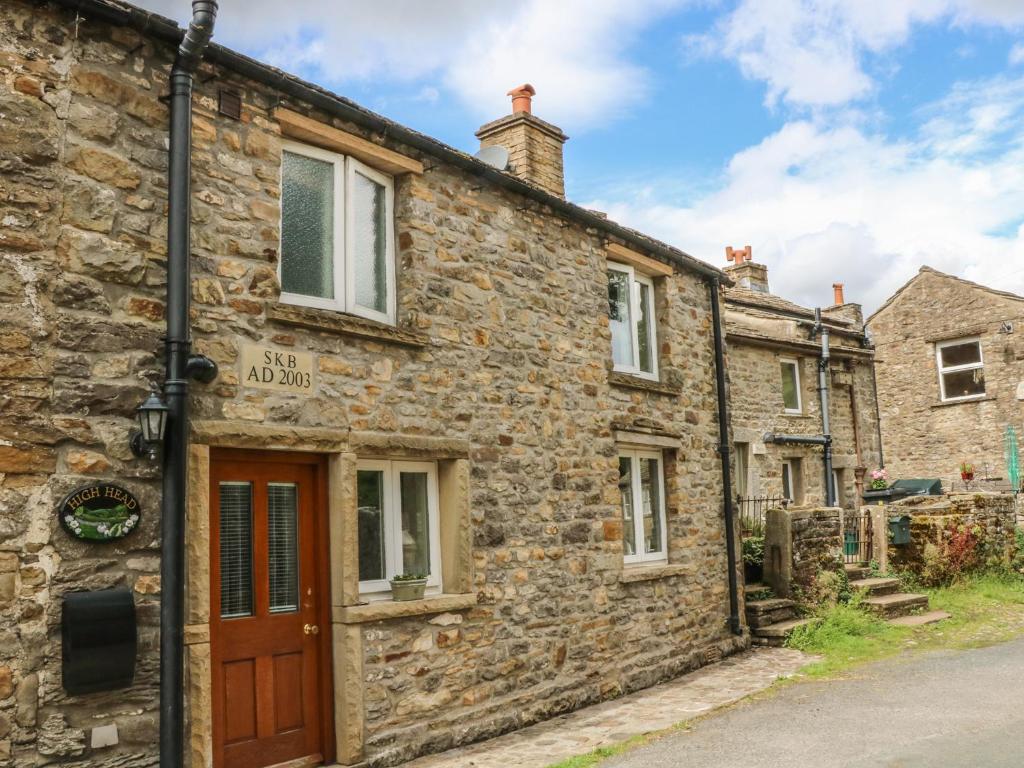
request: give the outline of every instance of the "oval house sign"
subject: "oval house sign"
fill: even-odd
[[[63,528],[72,536],[85,541],[103,542],[121,539],[137,528],[140,518],[140,505],[135,496],[120,486],[109,484],[96,484],[78,488],[67,495],[58,507],[58,517]]]

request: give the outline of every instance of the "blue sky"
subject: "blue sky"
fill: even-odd
[[[847,297],[872,310],[924,264],[998,287],[1024,291],[1024,0],[523,0],[503,3],[474,0],[346,0],[222,0],[215,39],[348,96],[372,109],[469,152],[476,150],[475,128],[509,111],[506,90],[525,81],[535,85],[534,114],[557,124],[571,137],[566,147],[567,196],[721,266],[725,246],[753,244],[756,259],[768,264],[773,291],[810,305],[830,302],[832,282],[847,283]],[[143,5],[184,22],[189,14],[185,0],[144,0]]]

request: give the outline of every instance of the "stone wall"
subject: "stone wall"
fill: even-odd
[[[769,509],[766,518],[764,581],[779,597],[801,598],[812,593],[819,574],[823,571],[842,572],[842,510],[838,508]]]
[[[195,97],[192,320],[195,347],[222,367],[216,383],[193,387],[194,418],[244,433],[247,425],[296,430],[458,438],[470,446],[475,608],[440,615],[376,621],[352,626],[363,647],[365,757],[378,766],[497,732],[670,677],[746,644],[727,632],[728,600],[708,288],[691,273],[660,280],[657,303],[662,380],[658,387],[611,378],[604,234],[439,161],[296,103],[287,106],[423,161],[426,171],[397,178],[398,329],[278,303],[277,261],[281,135],[272,111],[282,95],[221,69],[204,64]],[[165,272],[167,75],[174,50],[131,31],[18,0],[0,7],[0,99],[5,120],[15,128],[5,148],[0,245],[0,506],[0,766],[40,764],[78,756],[94,768],[155,765],[159,564],[158,468],[127,450],[134,409],[159,379]],[[115,586],[133,587],[140,610],[140,651],[135,685],[127,691],[70,698],[60,686],[60,597],[65,591]],[[656,433],[676,446],[666,452],[669,566],[642,578],[623,572],[615,431]],[[105,548],[72,541],[56,526],[55,503],[71,487],[101,479],[122,483],[141,499],[145,512],[139,531]],[[309,396],[244,387],[238,377],[240,346],[252,342],[314,355],[317,384]],[[98,751],[88,748],[89,728],[116,722],[121,743]],[[236,89],[243,98],[239,121],[216,114],[219,88]]]
[[[1004,436],[1006,425],[1014,425],[1020,441],[1024,411],[1024,298],[989,289],[925,267],[868,321],[877,350],[877,376],[886,462],[892,478],[940,478],[946,490],[960,485],[958,466],[964,460],[974,463],[978,480],[987,475],[1005,479]],[[934,345],[940,341],[973,336],[981,337],[986,395],[973,401],[941,402]]]
[[[942,549],[951,528],[967,527],[975,531],[979,538],[984,560],[992,559],[990,564],[1008,564],[1016,548],[1015,539],[1016,514],[1013,495],[1006,493],[955,493],[937,497],[910,497],[885,506],[885,520],[910,515],[911,542],[907,545],[896,546],[890,543],[888,547],[888,563],[895,570],[906,570],[918,575],[922,573],[925,548],[929,543]]]

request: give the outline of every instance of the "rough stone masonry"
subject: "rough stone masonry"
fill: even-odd
[[[577,214],[335,116],[221,66],[204,65],[197,82],[194,125],[192,324],[195,348],[221,365],[217,382],[193,387],[192,414],[210,432],[261,447],[328,445],[348,454],[463,444],[469,468],[470,563],[456,609],[339,624],[350,654],[334,661],[358,675],[338,756],[382,766],[493,734],[663,680],[744,646],[749,640],[729,634],[727,575],[708,285],[682,259],[666,259],[664,246],[616,237]],[[167,77],[175,46],[157,36],[43,3],[13,0],[0,6],[0,173],[0,762],[0,766],[69,764],[103,768],[155,765],[159,576],[159,485],[156,464],[132,457],[128,441],[135,407],[160,383],[165,273]],[[282,104],[297,114],[423,164],[423,172],[395,176],[398,323],[392,327],[335,313],[283,305],[278,277]],[[135,684],[128,690],[72,697],[61,688],[60,597],[69,590],[131,587],[138,606],[140,647]],[[613,242],[671,270],[655,282],[660,378],[656,383],[612,375],[606,265]],[[668,563],[645,571],[624,569],[617,453],[623,434],[664,444]],[[97,479],[119,483],[136,495],[145,511],[138,531],[106,547],[74,540],[58,528],[55,505],[67,491]],[[204,558],[196,556],[190,569],[190,743],[193,768],[209,762],[209,629],[202,621]],[[256,388],[239,381],[239,360],[247,343],[313,356],[316,383],[307,395]],[[241,95],[240,120],[217,113],[222,89]],[[91,728],[117,725],[117,745],[92,748]],[[201,553],[207,520],[190,527],[189,551]],[[205,486],[193,483],[191,515],[204,509]]]

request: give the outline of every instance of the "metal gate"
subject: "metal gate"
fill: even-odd
[[[843,514],[843,551],[845,564],[868,565],[873,557],[873,540],[872,521],[870,513],[864,512]]]

